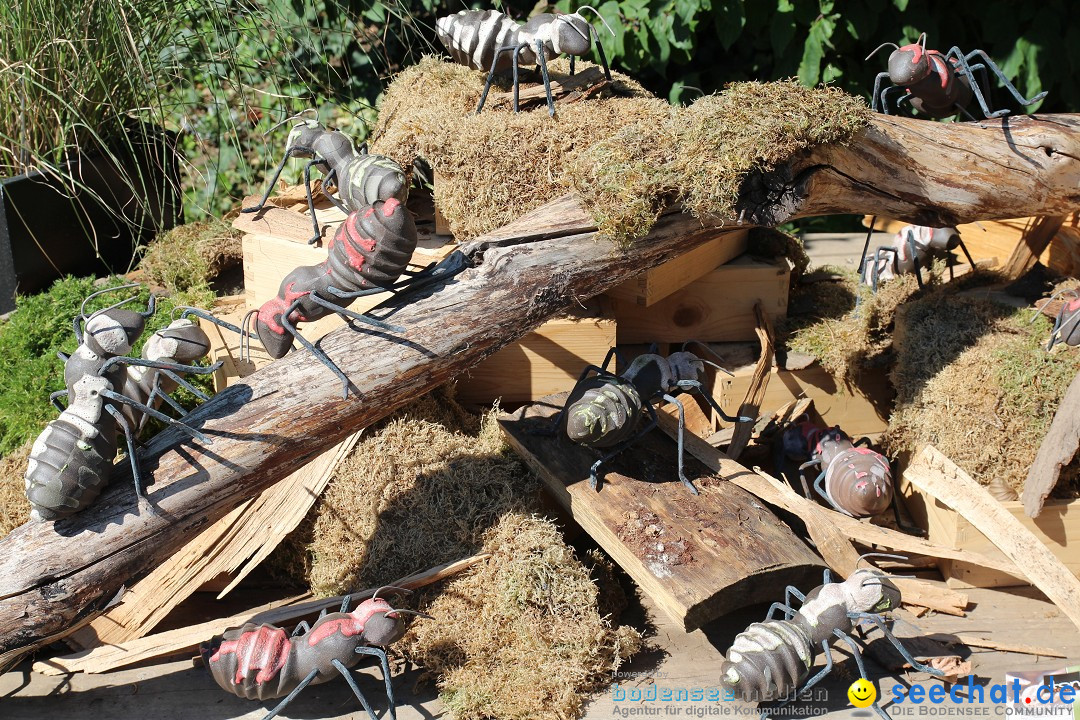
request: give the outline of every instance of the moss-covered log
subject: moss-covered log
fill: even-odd
[[[87,511],[68,521],[21,526],[0,542],[0,668],[30,649],[62,636],[98,612],[130,580],[180,548],[197,531],[352,432],[382,418],[411,399],[447,381],[578,300],[584,300],[705,241],[712,232],[687,214],[665,215],[648,235],[624,249],[597,236],[592,220],[572,198],[559,201],[464,249],[471,267],[440,290],[407,303],[392,315],[393,322],[406,328],[405,341],[343,328],[324,339],[321,346],[349,377],[355,389],[347,400],[326,368],[306,352],[295,353],[220,394],[192,414],[190,422],[215,439],[207,448],[170,429],[148,445],[142,460],[155,481],[149,488],[150,506],[140,507],[121,468],[111,488]],[[1076,117],[1023,118],[950,125],[878,116],[844,145],[805,150],[766,173],[746,176],[736,206],[745,222],[774,224],[796,216],[831,212],[887,214],[904,219],[938,223],[1035,214],[1061,214],[1080,200],[1080,151]]]

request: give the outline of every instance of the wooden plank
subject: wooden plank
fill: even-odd
[[[598,66],[590,66],[572,75],[561,76],[552,74],[549,84],[552,96],[557,105],[580,101],[582,98],[596,95],[611,84],[605,77],[602,69]],[[519,108],[542,106],[546,104],[547,92],[542,84],[523,85],[519,90]],[[513,91],[492,93],[488,99],[488,107],[493,108],[501,105],[512,108],[513,100]]]
[[[927,530],[927,539],[937,544],[973,552],[999,561],[1008,559],[988,537],[953,509],[911,483],[905,471],[900,474],[898,486],[904,497],[906,506],[916,523]],[[1051,499],[1046,501],[1039,518],[1028,518],[1021,501],[998,501],[1001,507],[1019,522],[1059,559],[1075,575],[1080,576],[1080,553],[1075,552],[1080,543],[1080,501],[1073,499]],[[950,586],[958,588],[981,587],[1005,587],[1031,584],[1023,574],[983,563],[952,559],[940,562],[938,566]]]
[[[222,597],[275,549],[282,539],[298,525],[321,494],[338,464],[354,447],[361,433],[357,432],[233,511],[201,533],[183,548],[126,591],[118,604],[72,635],[70,640],[84,649],[121,643],[144,636],[160,622],[181,602],[206,582],[226,572],[234,577],[218,597]]]
[[[744,256],[715,269],[689,285],[646,308],[625,300],[614,299],[619,343],[681,342],[692,340],[711,342],[752,340],[757,336],[753,308],[760,300],[766,313],[773,321],[786,315],[790,273],[787,262],[767,263]]]
[[[571,443],[561,432],[553,436],[541,434],[566,401],[566,394],[559,394],[499,419],[509,443],[541,477],[554,497],[666,614],[689,630],[736,608],[773,599],[787,586],[819,574],[821,567],[815,556],[779,520],[739,488],[719,480],[690,457],[686,472],[700,486],[713,485],[712,489],[694,497],[677,479],[675,468],[675,445],[658,433],[650,433],[607,465],[599,493],[588,486],[589,469],[598,456],[594,451]]]
[[[309,593],[259,607],[230,616],[172,630],[118,644],[103,646],[94,649],[34,663],[34,671],[51,676],[76,672],[101,673],[150,659],[163,657],[195,648],[200,643],[229,628],[241,626],[247,622],[281,625],[327,609],[340,608],[344,595],[322,599],[312,599]],[[479,554],[400,579],[389,584],[402,588],[413,590],[453,576],[486,559],[489,555]],[[360,602],[374,595],[378,588],[370,588],[351,594],[353,602]]]
[[[1037,261],[1047,248],[1060,227],[1065,223],[1066,216],[1041,216],[1036,218],[1030,228],[1024,235],[1005,264],[1003,271],[1006,277],[1010,279],[1017,279],[1024,275]]]
[[[726,263],[743,254],[747,245],[748,229],[740,228],[735,230],[720,231],[714,239],[655,268],[650,269],[608,291],[607,296],[622,301],[631,302],[644,307],[648,307],[695,281],[721,265]]]
[[[1071,383],[1056,412],[1050,427],[1031,466],[1024,485],[1022,497],[1026,514],[1033,518],[1039,515],[1046,499],[1058,482],[1063,467],[1072,461],[1080,445],[1080,372]]]
[[[754,312],[757,324],[757,333],[761,348],[760,356],[744,400],[739,409],[738,416],[757,418],[764,398],[774,362],[774,333],[772,325],[760,302],[754,305]],[[753,423],[737,423],[728,450],[729,457],[733,460],[737,460],[749,441],[753,428]]]
[[[930,555],[940,552],[950,555],[953,551],[946,548],[936,548],[913,537],[861,522],[824,507],[799,495],[788,486],[755,468],[753,473],[695,435],[687,434],[684,438],[686,451],[722,477],[770,504],[792,513],[803,521],[811,538],[828,565],[844,577],[853,572],[859,562],[859,554],[852,545],[853,539],[890,548],[907,550],[917,543],[920,553]],[[898,578],[897,583],[904,595],[905,603],[922,605],[948,614],[962,615],[967,603],[967,596],[920,580]],[[666,412],[658,413],[659,427],[672,438],[677,434],[677,418]]]
[[[931,446],[926,446],[905,472],[905,477],[915,485],[953,508],[993,541],[996,546],[1025,571],[1030,580],[1080,628],[1080,580],[1063,565],[1046,546],[1026,528],[980,485],[947,458]]]
[[[504,405],[532,402],[548,395],[571,390],[586,365],[601,365],[609,348],[616,344],[616,327],[609,304],[598,298],[589,302],[586,308],[575,308],[571,315],[550,320],[518,341],[492,355],[458,378],[456,398],[461,403],[489,406],[498,398]]]

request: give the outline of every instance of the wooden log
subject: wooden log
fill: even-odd
[[[1080,580],[1061,564],[1049,549],[1011,515],[980,485],[932,446],[926,446],[905,472],[905,478],[950,506],[970,521],[1024,571],[1031,581],[1080,628]]]
[[[489,406],[497,399],[505,406],[536,401],[545,396],[572,389],[585,365],[601,365],[608,351],[616,343],[616,327],[609,303],[603,298],[594,298],[583,308],[576,308],[565,317],[551,319],[518,341],[504,348],[471,369],[458,379],[455,396],[462,404]]]
[[[123,468],[95,504],[73,520],[22,526],[0,541],[0,670],[28,651],[67,634],[99,613],[130,579],[147,571],[184,544],[196,529],[214,521],[338,441],[451,378],[580,299],[592,297],[707,240],[715,228],[752,224],[776,225],[799,216],[870,211],[928,225],[1034,214],[1061,215],[1080,205],[1080,120],[1077,116],[1012,117],[976,123],[937,123],[875,114],[867,127],[842,145],[825,145],[803,152],[767,172],[749,173],[740,189],[736,217],[702,222],[684,215],[664,216],[649,235],[624,250],[596,235],[594,222],[577,200],[567,196],[463,248],[469,269],[440,289],[395,301],[392,321],[407,328],[407,342],[344,328],[328,335],[320,344],[351,379],[354,393],[346,400],[324,366],[309,354],[298,352],[261,370],[202,405],[188,420],[216,440],[212,446],[202,447],[183,434],[170,429],[151,441],[142,454],[151,499],[140,509]]]
[[[785,261],[774,263],[755,260],[744,255],[736,260],[722,265],[680,290],[646,308],[629,301],[614,299],[619,344],[660,342],[679,343],[691,340],[706,342],[743,341],[755,339],[757,326],[753,309],[755,304],[761,303],[767,315],[773,320],[786,316],[790,281],[790,270]]]
[[[743,402],[739,409],[739,416],[757,418],[766,392],[774,361],[774,332],[769,317],[765,312],[762,303],[758,302],[753,307],[757,325],[756,330],[761,347],[760,356]],[[737,423],[727,453],[732,460],[737,460],[749,441],[753,430],[753,423]]]
[[[599,493],[588,486],[590,468],[598,456],[596,452],[570,442],[562,431],[552,435],[542,434],[568,399],[565,392],[499,418],[509,443],[541,477],[550,493],[671,619],[690,630],[736,608],[781,597],[784,587],[820,575],[821,567],[815,556],[775,516],[754,502],[747,493],[719,479],[708,479],[713,474],[689,457],[686,470],[699,486],[712,484],[710,491],[694,496],[677,480],[675,445],[658,433],[650,433],[604,466]]]
[[[654,268],[648,270],[608,291],[605,295],[620,301],[631,302],[643,307],[648,307],[678,291],[722,265],[743,254],[747,247],[748,229],[742,228],[719,232],[715,238],[692,250]]]
[[[1080,373],[1071,383],[1044,438],[1024,484],[1022,499],[1026,513],[1030,518],[1038,517],[1049,494],[1057,484],[1062,468],[1072,460],[1080,446]]]

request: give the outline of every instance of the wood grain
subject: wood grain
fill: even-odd
[[[820,561],[779,520],[744,491],[722,480],[690,458],[686,473],[700,487],[710,486],[710,490],[694,497],[678,480],[675,461],[676,446],[659,433],[651,433],[604,466],[599,492],[588,487],[589,468],[598,457],[595,451],[571,443],[562,432],[553,436],[542,434],[566,401],[567,394],[559,394],[499,419],[509,443],[541,477],[550,493],[668,616],[690,630],[734,609],[782,596],[784,587],[821,573]]]

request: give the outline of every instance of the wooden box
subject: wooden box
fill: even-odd
[[[988,538],[952,509],[905,481],[901,475],[899,487],[905,499],[906,506],[918,525],[926,528],[931,542],[949,547],[977,552],[994,557],[1005,557]],[[1006,501],[1001,504],[1052,551],[1070,571],[1080,576],[1080,552],[1076,551],[1080,539],[1080,500],[1048,499],[1039,517],[1033,519],[1026,516],[1021,501]],[[1030,584],[1026,580],[998,571],[958,561],[940,560],[939,567],[948,584],[956,588],[1013,586]]]
[[[726,231],[720,231],[717,236],[694,249],[646,271],[608,291],[606,295],[619,301],[632,302],[640,306],[648,307],[676,292],[720,266],[743,254],[746,250],[748,230],[743,228]]]
[[[676,343],[691,340],[706,342],[743,341],[756,339],[756,324],[753,308],[756,302],[761,301],[767,314],[774,320],[787,314],[790,269],[786,261],[763,262],[744,255],[736,260],[716,268],[684,288],[647,307],[642,307],[635,302],[613,298],[619,344],[662,342]]]
[[[498,398],[504,406],[536,401],[548,394],[571,391],[586,364],[600,365],[609,349],[616,342],[616,325],[608,302],[598,299],[589,303],[588,308],[567,317],[551,319],[529,334],[486,359],[458,378],[456,398],[464,404],[489,406]]]

